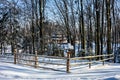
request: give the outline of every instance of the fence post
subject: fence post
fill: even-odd
[[[16,54],[17,56],[17,49],[14,49],[14,64],[18,63],[17,62],[16,58],[17,60],[17,58]]]
[[[114,63],[116,63],[116,55],[114,53],[113,56]]]
[[[66,72],[69,73],[70,73],[70,51],[68,51],[67,54],[67,59],[66,68]]]
[[[103,67],[104,65],[104,60],[103,62]]]
[[[102,63],[104,66],[104,56],[102,57],[103,63]]]
[[[91,56],[89,59],[89,68],[91,68]]]
[[[35,68],[37,68],[38,64],[38,60],[37,51],[35,51]]]

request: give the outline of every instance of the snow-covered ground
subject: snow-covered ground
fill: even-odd
[[[89,67],[85,65],[83,65],[76,67],[70,68],[73,70],[71,70],[72,72],[71,73],[67,73],[63,71],[56,71],[44,69],[39,68],[35,69],[36,68],[26,66],[20,65],[17,64],[17,65],[10,63],[6,63],[0,62],[0,80],[120,80],[120,64],[111,63],[105,64],[103,67],[102,64],[99,64],[93,65],[91,69],[87,68]]]
[[[90,70],[88,66],[89,65],[80,65],[76,67],[71,67],[70,69],[71,73],[67,73],[65,72],[66,66],[55,65],[41,64],[39,65],[42,67],[47,67],[59,70],[57,71],[55,71],[46,69],[38,68],[36,69],[32,67],[26,66],[21,65],[17,64],[16,65],[12,63],[4,63],[4,61],[7,62],[12,62],[15,60],[12,58],[0,57],[0,80],[120,80],[120,64],[118,63],[119,64],[112,63],[108,63],[103,66],[102,63],[99,62],[98,64],[92,64],[92,66]],[[66,62],[66,60],[62,60],[56,59],[58,60],[50,59],[50,60],[46,58],[45,59],[40,58],[40,61],[49,62],[47,61],[51,62],[65,64]],[[14,56],[10,55],[8,56],[12,57]],[[64,47],[66,47],[65,45]],[[73,63],[72,61],[71,63]],[[77,52],[77,49],[76,50]]]

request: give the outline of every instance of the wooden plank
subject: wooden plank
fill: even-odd
[[[66,72],[69,73],[70,73],[70,54],[72,53],[68,52],[67,53],[67,57],[66,68]]]
[[[64,57],[52,56],[42,55],[38,55],[38,57],[48,58],[61,59],[66,59],[66,57]],[[19,57],[19,55],[22,56],[35,56],[35,54],[17,54]]]
[[[7,58],[15,58],[12,56],[0,56],[0,57]]]
[[[40,63],[50,64],[57,65],[64,65],[65,67],[66,64],[57,63],[47,62],[41,61],[37,61]]]
[[[19,57],[19,55],[22,56],[35,56],[35,54],[17,54]]]
[[[48,58],[59,59],[66,59],[66,57],[64,57],[52,56],[40,55],[37,56],[39,57]]]
[[[59,65],[66,65],[64,64],[57,63],[47,62],[41,61],[37,61],[37,62],[42,63],[48,64]],[[21,59],[17,58],[17,59],[25,61],[34,62],[36,62],[35,60],[31,60]]]
[[[91,63],[93,62],[81,62],[83,63],[78,63],[72,64],[71,62],[70,66],[78,66]]]
[[[109,58],[101,60],[88,62],[77,63],[73,64],[71,63],[70,67],[71,66],[76,66],[86,64],[90,64],[98,62],[106,61],[107,60],[114,59],[114,57],[110,57],[112,58]]]
[[[111,55],[102,55],[90,56],[81,57],[69,58],[72,60],[76,60],[85,59],[92,58],[103,57],[108,56],[112,56],[114,54],[109,54]]]
[[[14,60],[13,62],[1,61],[0,62],[9,63],[14,63]]]
[[[30,60],[18,58],[15,59],[26,61],[33,62],[35,62],[35,60]]]

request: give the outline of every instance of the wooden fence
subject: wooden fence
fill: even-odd
[[[70,54],[71,56],[70,52],[67,53],[67,57],[63,57],[51,56],[41,55],[27,54],[17,54],[16,50],[14,53],[14,56],[7,56],[7,58],[12,58],[15,65],[16,64],[20,64],[32,66],[36,68],[43,68],[55,70],[55,69],[52,68],[42,67],[41,66],[42,63],[54,65],[61,65],[66,67],[66,72],[69,73],[70,71],[70,67],[80,66],[80,65],[84,64],[88,64],[89,66],[89,68],[91,68],[91,64],[95,63],[96,62],[102,62],[103,66],[104,64],[104,62],[109,60],[113,60],[114,59],[114,55],[113,54],[105,55],[88,56],[82,57],[78,57],[70,58]],[[56,62],[52,62],[41,60],[43,61],[39,60],[42,58],[47,59],[45,58],[50,59],[61,60],[65,60],[65,62],[61,63]],[[80,63],[82,62],[79,62],[75,63],[76,62],[72,63],[71,61],[75,60],[73,61],[78,61],[82,60],[84,61],[84,62]],[[3,57],[2,55],[1,57]],[[87,60],[85,61],[84,60]]]

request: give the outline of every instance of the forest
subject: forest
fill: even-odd
[[[64,57],[64,53],[66,52],[66,45],[69,47],[68,45],[73,46],[70,49],[72,53],[71,57],[79,56],[94,55],[111,54],[120,47],[120,0],[0,0],[0,52],[1,54],[6,53],[7,47],[7,46],[11,46],[11,53],[13,53],[16,48],[18,52],[24,53],[35,54],[37,50],[37,54],[42,55],[56,56],[60,56]]]

